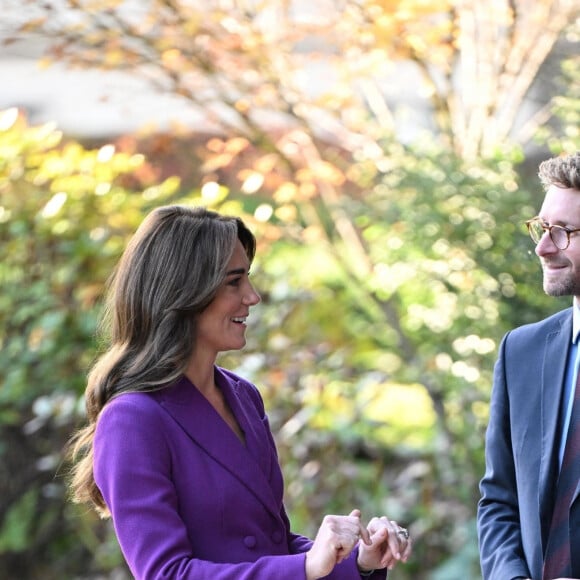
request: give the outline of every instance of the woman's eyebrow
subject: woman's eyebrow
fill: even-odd
[[[226,276],[235,275],[239,275],[244,274],[249,271],[243,268],[238,268],[236,269],[230,270],[226,272]]]

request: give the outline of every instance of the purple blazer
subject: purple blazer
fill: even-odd
[[[153,393],[125,393],[110,401],[102,411],[97,424],[94,446],[94,477],[112,514],[114,527],[124,556],[134,576],[139,580],[176,579],[203,580],[305,580],[305,553],[312,546],[309,539],[292,533],[283,502],[283,480],[275,446],[260,394],[253,385],[225,369],[216,367],[216,380],[245,434],[245,447],[205,398],[185,377],[170,387]],[[349,558],[335,568],[328,578],[335,580],[359,580],[355,550]],[[385,579],[385,570],[372,575],[373,580]]]

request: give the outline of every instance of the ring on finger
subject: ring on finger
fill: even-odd
[[[407,529],[402,527],[399,527],[396,534],[402,537],[406,540],[410,539],[409,538],[409,533]]]

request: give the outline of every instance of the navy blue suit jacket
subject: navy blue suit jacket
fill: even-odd
[[[501,344],[495,368],[490,410],[490,417],[486,438],[486,472],[480,484],[481,496],[478,508],[478,528],[481,563],[484,580],[509,580],[519,577],[541,580],[543,559],[553,504],[554,489],[557,476],[557,460],[560,441],[559,414],[572,332],[572,307],[539,322],[521,327],[507,333]],[[580,508],[577,489],[571,509],[571,535],[574,578],[580,577]]]

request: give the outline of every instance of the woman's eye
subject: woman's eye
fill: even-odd
[[[230,286],[232,286],[236,287],[240,285],[241,278],[236,278],[232,279],[226,283]]]

